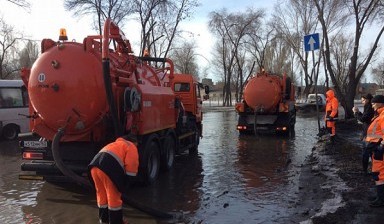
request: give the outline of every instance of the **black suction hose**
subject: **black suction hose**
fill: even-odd
[[[52,142],[52,151],[53,157],[57,167],[63,174],[64,175],[71,178],[77,183],[87,188],[91,188],[90,182],[85,178],[78,175],[71,170],[67,168],[63,162],[59,152],[59,144],[60,140],[64,134],[65,129],[60,127],[58,131],[55,135]]]
[[[112,86],[110,78],[110,63],[109,59],[103,59],[102,64],[103,69],[104,85],[106,93],[107,99],[111,114],[115,133],[115,137],[118,137],[122,135],[122,129],[118,119],[116,104],[114,100],[112,89]]]

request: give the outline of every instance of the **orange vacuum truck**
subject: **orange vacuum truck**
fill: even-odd
[[[132,134],[138,138],[139,160],[139,181],[149,184],[156,180],[161,169],[168,170],[173,166],[175,155],[184,151],[196,152],[202,132],[202,97],[200,92],[203,88],[208,95],[209,88],[197,82],[192,75],[174,73],[174,66],[171,60],[166,58],[138,57],[133,55],[129,42],[117,25],[108,18],[104,25],[103,35],[87,36],[82,43],[67,41],[65,30],[61,30],[59,41],[44,39],[41,44],[41,55],[30,69],[24,69],[21,76],[27,87],[30,99],[31,132],[41,138],[37,141],[20,141],[23,158],[21,179],[43,179],[53,181],[72,180],[82,185],[90,186],[86,177],[87,166],[97,152],[106,144],[123,135]]]
[[[240,134],[264,132],[273,131],[279,133],[289,133],[289,131],[293,130],[296,120],[295,97],[295,90],[290,78],[285,75],[270,74],[264,71],[263,71],[249,79],[244,89],[242,102],[236,103],[235,107],[238,114],[238,122],[237,129]]]

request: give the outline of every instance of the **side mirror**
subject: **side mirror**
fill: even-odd
[[[208,85],[206,85],[205,87],[204,85],[205,94],[209,94],[210,90]]]

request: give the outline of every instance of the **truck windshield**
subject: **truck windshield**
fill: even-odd
[[[190,90],[190,84],[188,83],[175,83],[174,86],[174,91],[177,92],[189,92]]]

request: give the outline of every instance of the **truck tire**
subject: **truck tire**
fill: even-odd
[[[139,162],[139,176],[144,185],[149,185],[153,183],[157,178],[159,173],[160,167],[160,160],[159,145],[154,135],[151,135],[146,141],[143,148],[142,149],[142,153],[140,153]]]
[[[285,93],[286,94],[285,97],[286,95],[285,99],[288,100],[290,99],[291,95],[291,81],[290,77],[286,77],[286,81],[285,86],[286,86]]]
[[[174,133],[172,131],[168,131],[168,133],[167,133],[163,143],[163,147],[161,155],[161,169],[167,171],[171,169],[173,165],[175,156],[176,148],[176,142]]]
[[[189,149],[189,154],[197,154],[198,150],[198,146],[200,141],[199,129],[198,131],[197,125],[195,125],[194,130],[194,135],[192,136],[193,138],[192,142],[193,146],[190,148]]]
[[[13,124],[9,124],[5,126],[4,125],[2,133],[2,137],[7,140],[13,140],[17,138],[20,131],[20,129],[17,125]]]

